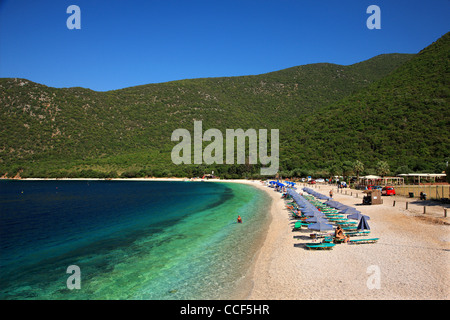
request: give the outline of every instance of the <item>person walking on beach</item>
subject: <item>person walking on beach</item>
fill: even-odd
[[[240,215],[238,215],[237,221],[238,223],[242,223],[242,219]]]
[[[332,188],[329,193],[331,199],[333,197],[333,193]]]

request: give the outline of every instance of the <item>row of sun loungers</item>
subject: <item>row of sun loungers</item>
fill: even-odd
[[[325,218],[331,223],[341,227],[344,231],[346,235],[352,238],[347,241],[348,244],[361,244],[376,243],[380,238],[369,238],[370,232],[369,230],[357,230],[357,222],[351,221],[343,214],[337,210],[329,207],[325,204],[319,201],[310,195],[302,195],[306,199],[323,213]],[[312,238],[322,239],[321,242],[313,243],[306,243],[305,247],[310,250],[332,250],[337,244],[346,242],[342,239],[337,239],[334,237],[334,233],[329,233],[325,234],[321,233],[311,234]],[[297,215],[297,206],[295,202],[291,202],[286,205],[292,211],[292,217],[299,220],[295,222],[293,229],[295,231],[303,228],[307,228],[310,223],[299,219],[303,218]],[[365,238],[358,238],[362,236]]]
[[[329,250],[333,248],[336,244],[335,242],[322,242],[320,243],[309,243],[305,244],[306,248],[310,250]],[[358,244],[375,243],[380,239],[378,238],[372,238],[368,239],[353,239],[349,240],[348,244]]]

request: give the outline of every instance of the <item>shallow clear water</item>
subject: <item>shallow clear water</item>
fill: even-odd
[[[233,298],[233,293],[247,281],[246,274],[253,258],[263,238],[269,217],[267,209],[270,199],[260,190],[247,185],[231,183],[130,181],[1,181],[0,186],[0,299],[222,299]],[[81,271],[81,289],[68,290],[66,283],[69,276],[66,272],[69,265],[78,265]],[[236,220],[239,214],[245,223],[238,224]]]

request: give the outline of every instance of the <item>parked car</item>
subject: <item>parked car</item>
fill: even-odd
[[[342,182],[338,182],[338,188],[347,188],[348,187],[346,182],[344,181],[340,181]]]
[[[322,178],[320,178],[315,181],[318,183],[322,183],[326,181]]]
[[[316,184],[316,181],[315,180],[311,180],[307,183],[310,184]]]
[[[390,186],[386,186],[382,188],[382,195],[390,196],[391,195],[395,195],[396,193],[394,187]]]

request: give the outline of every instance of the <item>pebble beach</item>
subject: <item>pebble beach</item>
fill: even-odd
[[[338,193],[335,187],[333,199],[347,205],[353,206],[363,214],[370,217],[371,238],[379,238],[378,242],[373,244],[338,244],[331,250],[308,250],[304,245],[313,241],[310,237],[311,230],[303,228],[298,231],[293,231],[294,220],[286,207],[286,201],[281,198],[281,194],[259,182],[239,181],[253,185],[266,191],[272,200],[270,211],[271,221],[266,237],[256,258],[250,275],[252,288],[245,298],[251,300],[303,300],[312,299],[335,300],[380,300],[439,299],[446,300],[450,298],[450,247],[449,218],[443,216],[445,206],[435,205],[427,207],[427,214],[423,215],[421,205],[412,203],[405,209],[406,198],[398,197],[383,197],[383,204],[375,205],[362,205],[362,191],[351,190],[353,195]],[[317,186],[316,191],[327,195],[332,186]],[[298,192],[302,192],[299,185]]]

